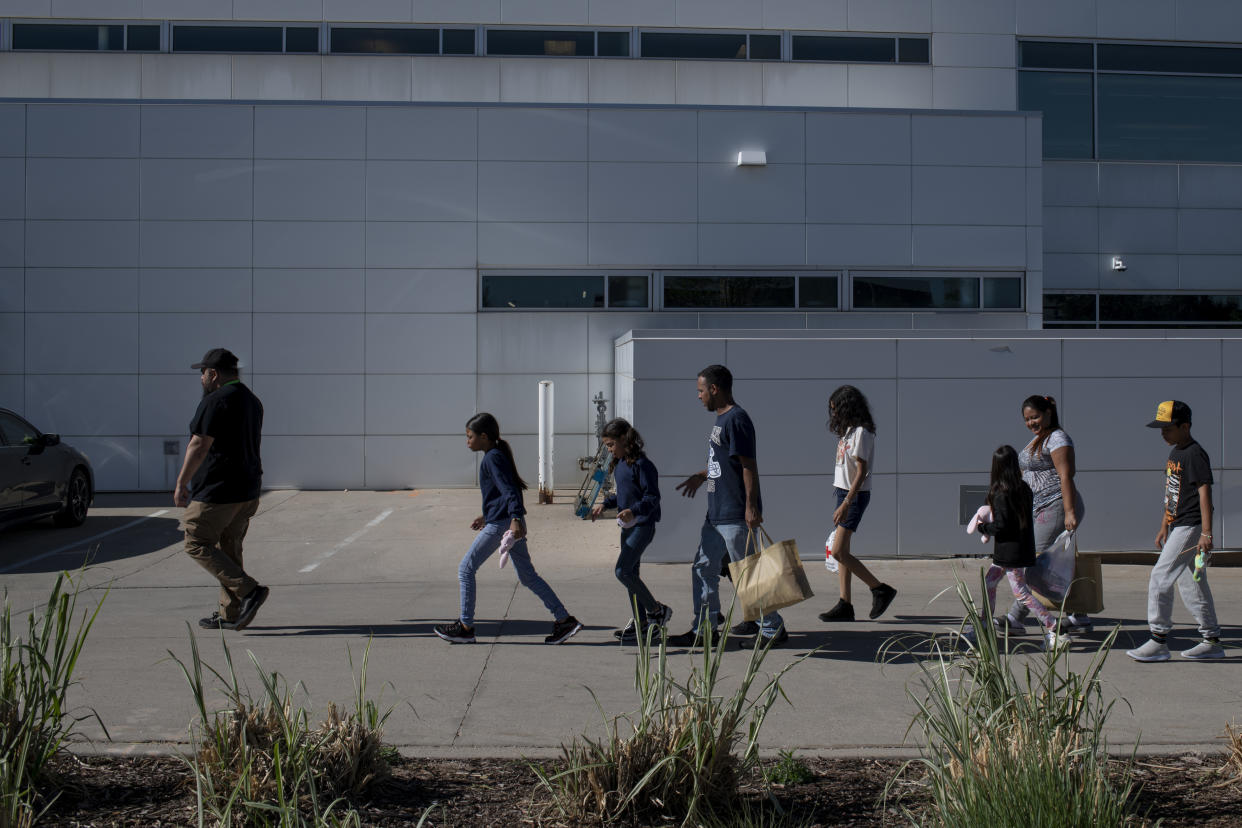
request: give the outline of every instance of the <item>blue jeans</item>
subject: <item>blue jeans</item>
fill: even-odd
[[[638,524],[629,528],[622,529],[620,539],[620,553],[615,566],[615,576],[627,590],[631,613],[636,600],[638,608],[637,622],[641,626],[646,624],[648,612],[659,610],[659,604],[640,577],[640,564],[642,555],[655,536],[655,524]]]
[[[720,610],[719,591],[719,577],[722,559],[727,552],[730,561],[738,561],[745,557],[748,528],[745,523],[714,525],[705,521],[702,528],[699,548],[692,566],[692,597],[695,622],[701,626],[714,627],[717,614]],[[773,612],[761,618],[761,632],[766,638],[776,635],[784,623],[778,612]],[[708,619],[703,618],[705,612]]]
[[[499,547],[502,538],[509,525],[506,521],[486,524],[478,533],[469,550],[460,562],[458,573],[460,588],[460,620],[466,626],[473,627],[476,598],[475,573]],[[533,566],[525,537],[516,543],[509,554],[520,582],[534,593],[541,600],[557,621],[567,618],[568,613],[550,586],[538,575]]]

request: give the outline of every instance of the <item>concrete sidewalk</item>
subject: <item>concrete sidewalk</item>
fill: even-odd
[[[400,704],[386,726],[386,740],[417,756],[544,756],[585,730],[598,733],[600,716],[588,687],[608,715],[636,708],[634,649],[619,646],[610,632],[627,618],[626,595],[612,574],[619,534],[613,520],[593,524],[573,519],[569,505],[530,506],[531,551],[538,570],[587,627],[563,647],[542,644],[552,621],[538,600],[492,560],[478,573],[478,644],[450,646],[433,635],[431,625],[457,617],[456,565],[474,537],[468,523],[478,514],[479,496],[473,489],[409,492],[273,492],[265,495],[246,544],[248,568],[273,594],[248,631],[225,634],[240,674],[256,694],[261,689],[247,652],[292,682],[304,682],[317,715],[333,700],[348,705],[353,695],[347,648],[357,662],[371,636],[369,691]],[[45,599],[57,570],[81,566],[87,546],[98,546],[83,604],[107,597],[82,659],[82,683],[73,693],[74,704],[97,711],[113,738],[82,749],[129,752],[164,751],[186,743],[195,703],[168,651],[187,659],[191,633],[208,663],[224,669],[220,635],[197,629],[196,620],[214,610],[215,582],[184,555],[170,496],[103,495],[84,526],[70,531],[35,525],[0,534],[0,577],[16,610],[22,613]],[[878,665],[877,650],[894,635],[947,633],[958,625],[962,610],[951,588],[958,577],[977,589],[979,559],[875,561],[872,569],[901,593],[882,619],[829,626],[815,616],[836,601],[836,580],[812,560],[807,566],[816,598],[784,611],[792,640],[768,657],[771,670],[811,652],[783,681],[792,706],[781,702],[765,725],[761,742],[767,751],[788,748],[819,755],[905,756],[917,749],[905,736],[914,708],[906,692],[917,690],[918,669],[910,660]],[[1222,727],[1242,710],[1242,569],[1213,569],[1211,579],[1230,657],[1215,663],[1136,664],[1123,651],[1145,640],[1147,566],[1105,567],[1106,622],[1123,626],[1104,672],[1109,691],[1127,700],[1114,708],[1108,735],[1115,746],[1130,746],[1140,735],[1145,751],[1220,749]],[[674,607],[673,632],[688,629],[691,603],[687,564],[648,565],[642,574],[658,598]],[[1174,613],[1177,649],[1193,644],[1194,629],[1179,600]],[[1103,623],[1073,648],[1072,663],[1085,668],[1089,649],[1106,635]],[[730,651],[725,669],[740,673],[748,655]],[[687,675],[692,658],[675,650],[674,671]],[[856,604],[865,611],[870,595],[856,582]],[[822,539],[799,538],[805,552],[814,553]],[[100,739],[98,727],[87,723],[85,732]]]

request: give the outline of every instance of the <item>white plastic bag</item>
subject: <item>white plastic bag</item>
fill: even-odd
[[[1076,533],[1064,530],[1052,544],[1048,551],[1037,558],[1035,566],[1027,569],[1027,580],[1033,589],[1049,598],[1059,600],[1064,597],[1074,577],[1077,550]]]
[[[827,538],[825,546],[825,564],[828,571],[834,573],[838,572],[839,568],[839,563],[833,555],[833,546],[835,538],[835,527]]]

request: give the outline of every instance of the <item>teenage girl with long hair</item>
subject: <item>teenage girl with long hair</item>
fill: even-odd
[[[620,552],[614,570],[616,577],[627,590],[629,608],[632,615],[628,623],[613,633],[624,643],[635,643],[652,623],[664,629],[672,615],[672,609],[657,601],[640,577],[641,556],[655,537],[655,525],[661,518],[660,496],[657,469],[644,452],[644,442],[639,432],[625,419],[617,418],[607,423],[602,432],[602,442],[612,455],[610,467],[616,486],[616,493],[608,496],[591,510],[592,522],[606,509],[618,509],[618,522],[622,527],[620,537]]]
[[[1010,445],[1001,445],[992,456],[990,484],[986,502],[991,509],[991,520],[978,522],[978,530],[993,539],[993,562],[985,577],[988,604],[990,611],[995,605],[996,587],[1002,577],[1007,577],[1015,598],[1036,615],[1043,626],[1047,645],[1051,649],[1069,644],[1069,638],[1056,632],[1056,617],[1035,598],[1026,582],[1026,568],[1035,564],[1035,539],[1032,514],[1032,491],[1023,478],[1016,451]]]
[[[521,492],[529,487],[518,474],[510,446],[500,435],[497,419],[489,413],[479,413],[466,422],[467,448],[483,454],[479,475],[484,512],[470,524],[479,533],[461,561],[458,572],[460,588],[460,615],[457,621],[433,627],[437,636],[452,643],[473,643],[475,639],[475,575],[484,562],[500,547],[507,534],[513,542],[509,552],[520,582],[538,596],[555,618],[551,634],[544,639],[547,644],[561,644],[582,629],[581,623],[569,614],[552,589],[535,571],[526,542],[525,510]]]
[[[1071,438],[1061,427],[1056,400],[1052,396],[1032,395],[1023,401],[1020,409],[1024,423],[1034,436],[1017,455],[1024,481],[1030,486],[1033,496],[1033,518],[1037,559],[1048,551],[1063,531],[1075,532],[1083,519],[1084,512],[1083,501],[1074,481],[1076,470],[1075,447]],[[997,627],[1013,633],[1024,632],[1023,620],[1028,614],[1024,605],[1016,601],[1007,613],[997,618]],[[1093,628],[1092,620],[1085,614],[1067,614],[1066,621],[1070,632],[1086,632]]]
[[[855,617],[851,597],[852,578],[855,574],[870,588],[872,595],[871,620],[879,617],[889,606],[898,592],[892,587],[879,581],[850,550],[852,538],[869,503],[874,453],[875,425],[865,396],[855,386],[845,385],[837,388],[830,397],[828,429],[838,436],[835,460],[834,487],[836,506],[833,516],[834,529],[832,554],[839,563],[838,571],[840,598],[834,607],[818,616],[823,621],[853,621]]]

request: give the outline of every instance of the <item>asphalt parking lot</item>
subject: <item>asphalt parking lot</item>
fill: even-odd
[[[450,756],[547,756],[576,734],[601,726],[597,701],[608,716],[636,708],[634,649],[619,646],[610,632],[626,619],[625,593],[612,574],[619,536],[613,521],[592,524],[572,518],[568,495],[549,506],[530,506],[531,553],[540,572],[587,627],[563,647],[542,644],[552,621],[537,599],[491,561],[478,573],[478,644],[449,645],[434,636],[431,625],[456,617],[458,561],[472,539],[469,523],[478,513],[478,492],[471,489],[383,492],[268,492],[246,542],[247,569],[273,592],[249,630],[224,634],[240,673],[257,692],[257,675],[246,653],[304,688],[315,711],[353,699],[349,652],[356,664],[370,639],[369,689],[398,704],[386,728],[386,739],[410,754]],[[192,634],[209,664],[224,668],[221,635],[197,629],[196,620],[214,610],[215,582],[182,553],[178,510],[167,495],[103,494],[79,529],[54,529],[47,521],[0,533],[0,579],[16,612],[24,612],[44,600],[58,571],[86,566],[81,604],[104,603],[81,662],[81,682],[72,695],[79,710],[94,709],[110,731],[111,742],[89,721],[83,727],[93,741],[81,750],[161,752],[186,743],[195,704],[170,652],[186,659]],[[894,636],[944,634],[957,627],[962,609],[951,589],[957,577],[977,585],[980,560],[876,560],[874,570],[901,592],[891,610],[879,620],[829,626],[815,616],[835,601],[835,580],[815,561],[806,562],[817,597],[784,611],[792,640],[769,656],[769,670],[803,658],[783,679],[791,704],[779,702],[760,739],[766,751],[790,748],[817,755],[910,756],[917,748],[907,736],[919,672],[910,658],[877,664],[877,651]],[[1145,640],[1147,566],[1106,566],[1104,622],[1075,646],[1070,663],[1083,667],[1114,622],[1122,627],[1104,671],[1109,693],[1124,697],[1110,720],[1110,742],[1125,749],[1140,737],[1145,750],[1220,749],[1222,728],[1242,710],[1242,569],[1213,569],[1211,576],[1229,658],[1211,663],[1135,664],[1123,652]],[[642,573],[657,597],[674,608],[673,632],[689,628],[690,594],[687,564],[648,565]],[[1174,612],[1176,644],[1190,646],[1195,636],[1189,617],[1178,601]],[[726,683],[743,669],[745,653],[726,655]],[[687,674],[694,657],[674,652],[672,669]]]

